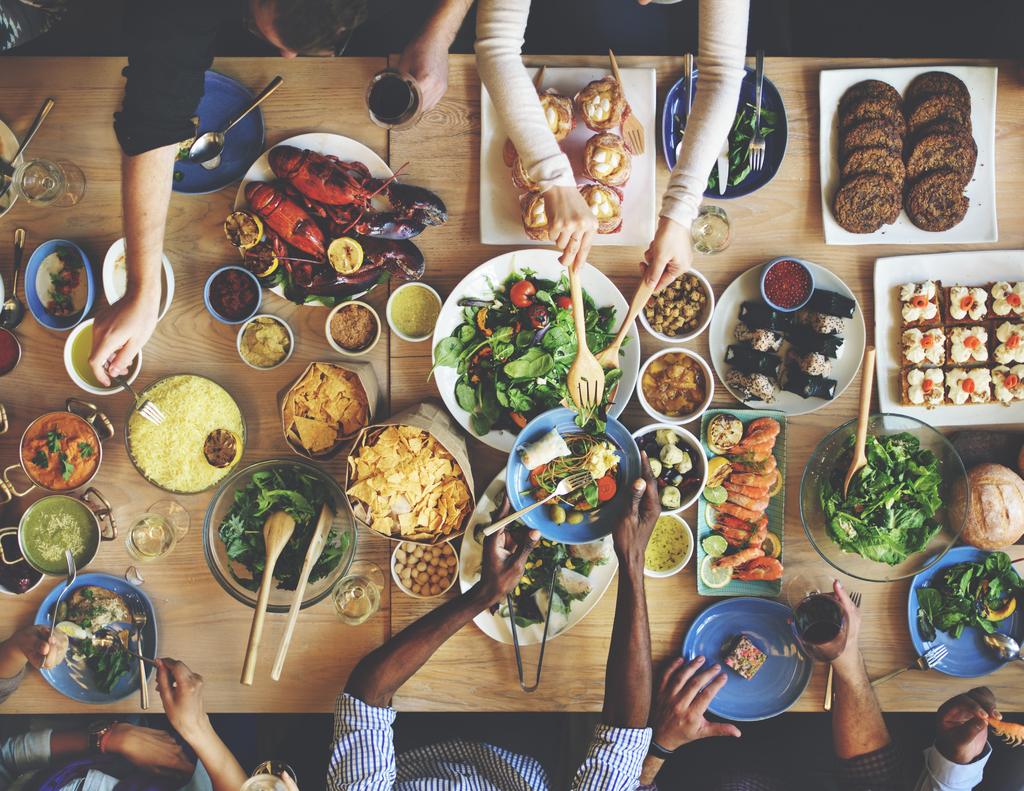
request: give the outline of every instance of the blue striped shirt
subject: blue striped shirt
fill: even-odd
[[[546,772],[537,760],[489,744],[451,741],[416,749],[396,756],[393,740],[394,709],[371,706],[343,692],[336,700],[334,742],[328,770],[328,788],[332,791],[427,791],[458,788],[467,791],[545,791],[551,787]],[[580,791],[634,791],[638,786],[640,773],[651,739],[651,729],[627,729],[598,725],[584,761],[573,780],[572,789]]]

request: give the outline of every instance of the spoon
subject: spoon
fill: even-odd
[[[266,520],[263,530],[266,554],[266,559],[256,607],[250,632],[240,682],[251,687],[253,683],[259,643],[261,639],[269,597],[273,583],[273,573],[280,554],[293,534],[295,527],[295,520],[284,511],[275,511]]]
[[[55,628],[58,615],[59,606],[63,598],[74,582],[77,576],[77,571],[72,553],[70,549],[65,550],[68,575],[63,588],[59,594],[53,605],[51,617],[50,628],[51,634]]]
[[[234,117],[222,131],[208,131],[197,138],[192,144],[188,153],[188,161],[202,164],[204,168],[211,170],[219,166],[221,154],[224,148],[226,133],[267,98],[282,84],[283,80],[282,76],[276,76],[264,89],[251,104]]]
[[[1016,640],[1007,635],[998,633],[984,635],[984,641],[993,651],[999,659],[1006,661],[1019,660],[1024,661],[1024,656],[1021,656],[1020,647]]]
[[[14,171],[14,164],[25,151],[56,102],[52,98],[48,98],[42,106],[25,137],[9,162],[0,159],[0,195],[4,194],[10,186]]]
[[[851,463],[844,480],[843,491],[844,500],[847,497],[849,486],[856,473],[867,464],[865,450],[872,395],[876,352],[874,346],[868,346],[865,351],[861,368],[862,376],[861,395],[858,418],[856,438]]]
[[[24,250],[25,238],[25,232],[24,228],[17,228],[14,235],[14,260],[12,285],[10,294],[0,309],[0,326],[6,329],[11,330],[18,326],[24,318],[25,307],[17,295],[18,279]]]

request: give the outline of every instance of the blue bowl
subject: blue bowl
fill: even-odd
[[[814,291],[815,281],[813,272],[806,261],[790,256],[781,256],[771,260],[764,265],[759,280],[759,286],[762,299],[773,309],[780,312],[794,312],[804,307],[809,301]],[[796,306],[786,308],[775,304],[767,295],[765,291],[765,279],[770,269],[779,262],[788,260],[800,264],[807,273],[810,280],[810,285],[805,299]]]
[[[257,277],[243,267],[230,265],[218,268],[208,278],[204,286],[203,295],[204,304],[211,315],[220,322],[231,325],[237,325],[248,321],[258,313],[262,304],[262,287]],[[210,301],[210,290],[213,280],[222,273],[230,270],[234,270],[242,273],[252,281],[257,290],[257,300],[250,314],[236,320],[230,320],[216,311]]]
[[[751,171],[741,183],[735,186],[727,186],[725,193],[720,195],[716,191],[706,190],[704,196],[713,199],[727,199],[745,196],[759,189],[769,183],[781,167],[788,141],[788,127],[784,103],[777,89],[766,76],[763,81],[762,109],[775,112],[778,118],[774,131],[765,138],[765,160],[761,171]],[[685,111],[686,81],[684,76],[669,89],[663,106],[661,130],[663,153],[669,169],[674,169],[676,162],[676,148],[682,138],[673,119],[676,114],[682,118]],[[741,84],[738,106],[747,103],[754,104],[755,85],[753,68],[747,67],[745,77]],[[699,69],[695,69],[692,75],[690,87],[695,98]],[[680,125],[685,129],[685,120]]]
[[[931,647],[941,644],[946,646],[950,653],[934,668],[947,675],[964,678],[973,678],[991,674],[1010,663],[997,658],[984,641],[984,633],[976,627],[966,627],[959,638],[955,639],[937,628],[935,641],[925,641],[919,632],[917,619],[918,603],[917,590],[927,586],[947,568],[958,563],[984,561],[991,553],[968,546],[960,546],[949,550],[936,564],[914,577],[909,591],[907,609],[908,624],[911,640],[918,655],[924,654]],[[1011,636],[1019,643],[1024,642],[1024,616],[1019,609],[1014,614],[1000,622],[996,631]]]
[[[546,506],[538,507],[523,517],[521,521],[531,528],[539,530],[546,539],[571,544],[591,542],[610,534],[615,526],[626,514],[631,504],[631,483],[640,476],[641,463],[639,450],[628,429],[615,419],[608,417],[606,435],[619,452],[616,496],[600,506],[596,515],[588,514],[582,522],[574,525],[567,522],[557,524],[549,518]],[[575,422],[576,411],[562,407],[544,412],[532,420],[517,436],[506,467],[507,494],[513,511],[519,510],[535,502],[530,495],[529,471],[522,462],[520,452],[523,445],[535,441],[555,427],[564,436],[581,431]]]
[[[36,321],[44,327],[59,331],[67,331],[78,325],[87,317],[93,306],[95,297],[95,282],[88,256],[78,245],[68,240],[54,239],[43,243],[33,252],[26,267],[24,279],[24,290],[29,309]],[[69,317],[55,317],[48,313],[44,306],[44,297],[38,293],[36,283],[40,267],[44,259],[60,247],[68,247],[79,255],[84,265],[87,288],[86,302],[81,312]]]

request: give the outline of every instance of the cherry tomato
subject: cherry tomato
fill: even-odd
[[[525,416],[517,412],[512,412],[508,414],[510,418],[515,425],[520,428],[525,428],[528,422]],[[532,475],[531,478],[532,481]]]
[[[521,280],[512,286],[509,293],[510,300],[514,306],[521,308],[527,307],[533,304],[535,295],[537,290],[535,285],[529,280]]]
[[[572,305],[572,301],[570,297],[566,295],[556,297],[555,303],[558,308],[562,310],[567,310],[571,309]]]
[[[614,477],[610,475],[606,475],[597,481],[598,498],[599,502],[605,502],[611,499],[615,496],[617,489],[617,485]]]
[[[530,472],[529,479],[531,486],[535,488],[540,488],[541,486],[538,476],[543,473],[547,465],[541,465]]]
[[[525,315],[532,328],[536,329],[540,329],[547,326],[550,320],[547,307],[541,304],[534,304],[526,310]]]

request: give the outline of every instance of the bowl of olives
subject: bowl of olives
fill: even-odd
[[[658,487],[663,513],[678,513],[693,504],[701,494],[707,481],[707,465],[705,456],[699,440],[689,431],[683,428],[666,424],[652,424],[636,431],[632,435],[640,450],[647,454]]]

